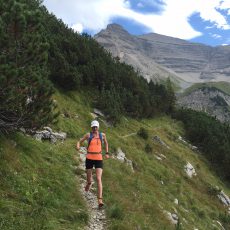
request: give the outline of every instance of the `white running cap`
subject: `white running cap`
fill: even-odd
[[[95,126],[99,128],[99,122],[97,120],[93,120],[91,123],[91,127],[95,127]]]

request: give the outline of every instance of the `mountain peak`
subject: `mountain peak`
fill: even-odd
[[[95,37],[100,37],[101,35],[112,34],[116,34],[120,36],[131,36],[121,25],[114,23],[112,24],[108,24],[106,29],[105,29],[101,31],[97,34],[96,33]]]
[[[127,32],[121,25],[114,23],[112,24],[108,24],[106,29],[109,30],[119,30]]]
[[[229,61],[230,50],[228,46],[213,48],[213,47],[197,43],[193,43],[188,41],[155,33],[151,33],[137,36],[129,34],[122,26],[115,24],[108,25],[106,30],[102,31],[95,36],[96,40],[108,50],[116,57],[117,56],[123,61],[131,65],[141,73],[147,80],[151,79],[155,80],[159,78],[164,79],[168,76],[174,76],[182,84],[181,87],[187,87],[189,84],[183,82],[190,82],[191,83],[209,81],[218,81],[220,80],[230,82],[230,74]]]

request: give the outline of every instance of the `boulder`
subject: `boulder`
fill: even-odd
[[[116,158],[123,163],[125,162],[125,154],[119,147],[117,150],[117,154]]]
[[[176,225],[177,224],[179,219],[177,215],[178,214],[167,212],[169,211],[164,211],[165,214],[168,219],[172,224]]]
[[[163,141],[161,139],[159,136],[155,135],[153,138],[153,140],[157,142],[163,146],[169,149],[171,148]]]
[[[187,142],[180,136],[179,135],[178,139],[185,144],[187,144]]]
[[[52,132],[52,136],[56,137],[56,139],[65,140],[67,136],[68,135],[64,132],[60,132],[58,133],[56,132]]]
[[[198,151],[198,147],[195,146],[190,144],[180,136],[179,135],[178,140],[188,146],[190,146],[188,147],[194,151]]]
[[[177,198],[174,199],[174,204],[178,205],[179,203],[179,202]]]
[[[49,131],[51,133],[52,133],[52,129],[50,127],[46,126],[47,127],[43,127],[43,129]]]
[[[61,133],[55,132],[54,133],[50,127],[44,127],[42,131],[35,131],[34,138],[39,141],[46,140],[50,140],[51,143],[56,143],[58,139],[59,140],[64,141],[66,139],[67,135],[65,132],[59,132]]]
[[[94,112],[93,110],[94,114],[95,114],[99,116],[100,116],[104,117],[105,115],[98,109],[94,108]]]
[[[197,175],[195,170],[191,163],[188,162],[184,167],[184,169],[187,175],[191,178],[192,178],[192,177]]]
[[[156,155],[153,156],[157,159],[157,160],[162,161],[162,158]]]
[[[222,191],[217,195],[218,197],[225,206],[229,206],[230,209],[230,198]]]
[[[126,158],[125,153],[120,149],[122,148],[118,148],[117,151],[116,159],[123,163],[125,163],[130,167],[133,172],[134,172],[133,163],[132,161]]]

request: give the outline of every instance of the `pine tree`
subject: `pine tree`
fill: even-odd
[[[51,96],[53,92],[53,88],[47,79],[47,54],[48,44],[45,39],[41,14],[39,7],[40,2],[33,0],[29,1],[17,0],[10,0],[8,1],[0,0],[0,131],[6,131],[10,129],[14,129],[22,126],[26,128],[37,128],[53,119],[51,114],[52,106],[52,101]]]
[[[166,81],[167,99],[168,97],[168,107],[166,111],[168,113],[174,112],[173,111],[175,107],[176,101],[176,97],[174,92],[173,85],[169,77],[168,77]]]
[[[119,93],[116,89],[113,84],[111,84],[110,89],[106,90],[103,88],[101,93],[99,103],[98,101],[98,106],[105,111],[107,115],[109,115],[110,120],[115,124],[120,121],[121,117],[123,113],[123,108],[121,100]]]

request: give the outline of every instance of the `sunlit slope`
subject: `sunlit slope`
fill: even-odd
[[[190,87],[186,89],[182,95],[187,95],[196,90],[199,89],[206,87],[207,88],[212,88],[212,87],[217,89],[223,92],[228,95],[230,95],[230,83],[222,81],[218,82],[214,82],[198,83],[194,84]]]
[[[159,117],[154,119],[137,121],[129,118],[123,118],[120,124],[115,127],[109,127],[104,124],[106,118],[102,116],[98,118],[100,122],[100,130],[106,133],[111,153],[114,157],[105,161],[103,178],[104,194],[109,229],[151,229],[156,230],[177,228],[167,218],[165,211],[178,215],[181,229],[221,229],[216,221],[220,221],[227,230],[229,226],[229,216],[225,214],[227,209],[222,205],[215,193],[215,186],[218,186],[230,195],[230,190],[215,175],[201,154],[193,151],[189,145],[179,140],[179,135],[183,137],[184,131],[180,123],[167,117]],[[93,109],[91,97],[87,93],[73,92],[66,94],[56,92],[54,97],[60,114],[58,123],[51,128],[56,131],[63,131],[67,133],[67,139],[63,144],[59,142],[55,145],[45,142],[38,142],[27,136],[20,134],[6,138],[1,137],[1,166],[0,171],[2,175],[0,191],[1,197],[1,229],[82,229],[86,224],[88,217],[84,202],[79,192],[79,181],[76,177],[76,172],[80,178],[85,171],[76,170],[74,166],[78,166],[78,161],[73,160],[79,155],[74,148],[77,139],[90,130],[89,126],[92,116]],[[124,152],[127,158],[132,161],[134,171],[126,164],[119,161],[115,158],[118,147]],[[189,161],[195,168],[197,176],[190,178],[185,174],[184,167]],[[149,137],[145,139],[136,134],[142,126],[147,132]],[[161,144],[152,138],[158,136],[166,145]],[[178,199],[178,204],[173,202]]]
[[[48,142],[39,142],[20,133],[6,138],[0,136],[0,171],[1,175],[0,184],[0,230],[21,230],[44,229],[81,229],[85,226],[88,219],[86,208],[79,191],[79,184],[75,176],[75,171],[76,163],[73,158],[75,152],[72,147],[72,143],[68,139],[64,144],[58,143],[57,145],[53,145]]]

